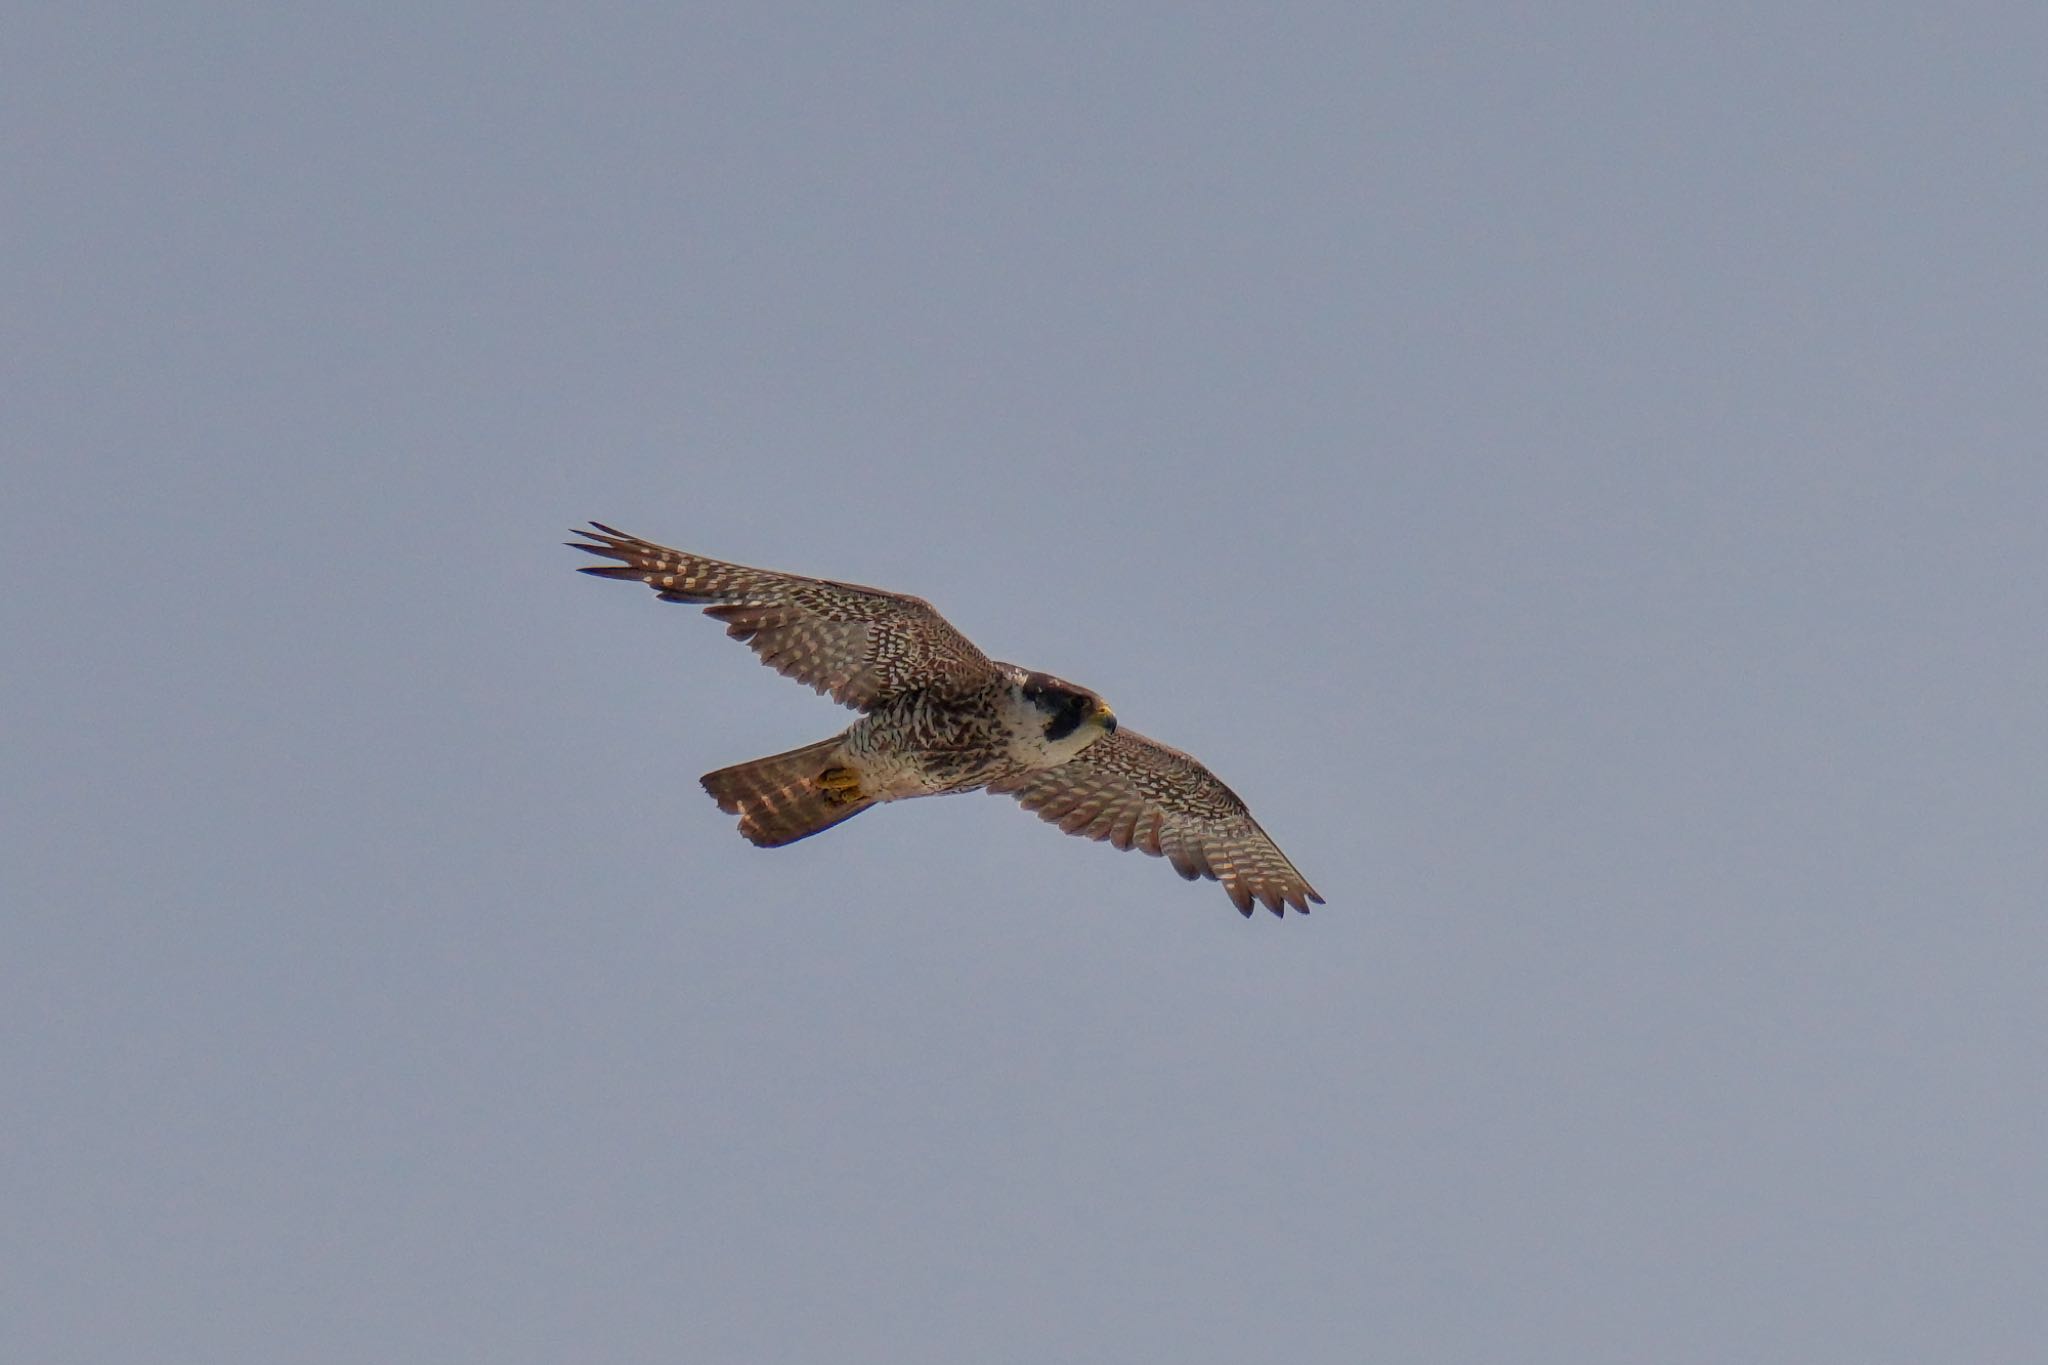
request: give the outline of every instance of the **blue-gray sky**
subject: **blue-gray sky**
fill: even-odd
[[[162,6],[77,3],[20,10],[0,56],[5,246],[0,1031],[8,1116],[0,1245],[0,1353],[14,1361],[1215,1361],[1870,1362],[2031,1360],[2048,1332],[2043,1078],[2048,654],[2048,104],[2040,7],[1199,5]],[[845,714],[766,671],[694,613],[576,575],[562,533],[588,516],[724,557],[920,591],[992,652],[1094,685],[1130,724],[1209,760],[1329,898],[1310,920],[1239,919],[1220,893],[978,797],[897,805],[786,851],[751,849],[695,786],[698,773],[829,734]]]

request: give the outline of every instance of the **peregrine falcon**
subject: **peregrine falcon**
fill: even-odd
[[[1193,757],[1123,728],[1098,694],[1054,676],[990,659],[920,598],[842,582],[751,568],[662,547],[593,522],[570,547],[620,562],[582,568],[586,574],[647,584],[662,600],[700,605],[771,667],[864,714],[850,729],[814,744],[707,774],[702,786],[757,847],[777,847],[821,832],[883,802],[975,790],[1010,796],[1065,832],[1165,857],[1184,879],[1217,879],[1238,911],[1249,917],[1255,901],[1279,917],[1289,905],[1302,914],[1323,900],[1259,826],[1242,801]]]

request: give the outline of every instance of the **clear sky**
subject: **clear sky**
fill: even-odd
[[[0,887],[1,1357],[23,1362],[705,1361],[1894,1362],[2035,1360],[2048,1331],[2048,1003],[2048,214],[2048,13],[2039,6],[791,5],[65,5],[17,7],[0,60],[0,435]],[[587,517],[717,556],[921,592],[991,652],[1099,689],[1129,725],[1198,754],[1241,794],[1330,903],[1283,923],[983,796],[901,804],[780,852],[750,848],[696,786],[699,773],[831,734],[848,716],[762,668],[696,613],[578,575],[564,532]]]

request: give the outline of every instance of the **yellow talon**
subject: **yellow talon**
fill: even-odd
[[[817,785],[830,799],[841,803],[857,799],[860,795],[859,773],[849,768],[834,766],[823,771],[817,779]]]

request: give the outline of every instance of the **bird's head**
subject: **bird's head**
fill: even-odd
[[[1117,720],[1114,713],[1099,695],[1090,690],[1045,673],[1028,672],[1018,684],[1018,692],[1037,712],[1047,745],[1068,748],[1075,751],[1116,730]]]

